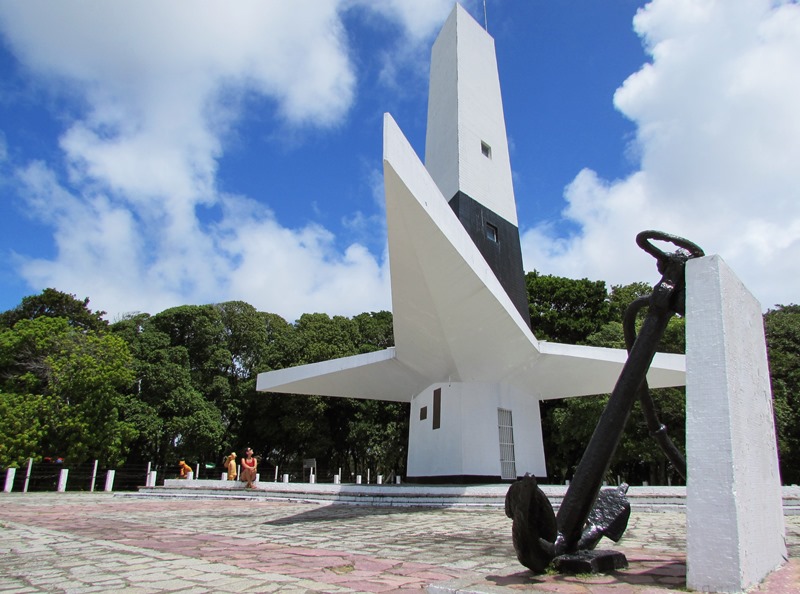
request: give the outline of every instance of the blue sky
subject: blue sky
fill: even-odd
[[[131,311],[157,312],[174,305],[241,299],[291,320],[308,311],[349,315],[391,307],[381,184],[381,114],[391,112],[420,155],[424,153],[429,48],[452,6],[452,0],[323,0],[225,3],[155,2],[0,2],[0,311],[49,286],[87,298],[112,319]],[[798,301],[800,284],[800,78],[800,7],[796,2],[683,0],[557,0],[486,0],[488,28],[496,43],[526,270],[617,283],[658,280],[653,262],[634,246],[635,233],[652,227],[687,237],[726,260],[765,307]],[[482,23],[484,3],[475,0],[464,5]]]

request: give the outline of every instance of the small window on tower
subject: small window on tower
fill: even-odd
[[[498,232],[498,228],[490,223],[486,223],[486,237],[491,241],[496,243],[499,241]]]
[[[481,141],[481,150],[483,155],[488,158],[491,159],[491,147],[485,142]]]

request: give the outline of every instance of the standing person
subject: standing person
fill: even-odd
[[[240,480],[246,483],[245,488],[254,488],[253,482],[256,480],[256,474],[258,462],[253,455],[253,450],[249,447],[245,449],[244,457],[241,460]]]
[[[230,455],[225,458],[223,465],[227,472],[227,480],[232,481],[236,479],[237,473],[236,455],[234,451]]]

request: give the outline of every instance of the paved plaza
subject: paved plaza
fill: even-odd
[[[633,513],[627,533],[619,544],[603,541],[600,546],[624,551],[631,567],[611,575],[584,576],[534,575],[517,563],[510,539],[511,522],[498,508],[392,508],[257,500],[159,499],[84,493],[13,493],[0,495],[0,592],[155,592],[194,593],[225,592],[391,592],[411,590],[438,592],[553,592],[575,594],[663,594],[685,591],[685,516],[679,512]],[[756,590],[776,594],[800,592],[800,516],[786,516],[790,561]]]

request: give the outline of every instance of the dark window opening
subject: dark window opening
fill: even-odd
[[[440,428],[441,414],[441,388],[434,389],[433,398],[433,410],[432,429],[436,429]]]
[[[427,406],[423,407],[421,407],[420,411],[420,415],[419,417],[420,421],[428,419],[427,418]]]
[[[481,142],[481,150],[483,155],[488,158],[491,159],[491,147],[486,143],[482,141]]]
[[[495,243],[499,242],[498,232],[498,228],[490,223],[486,223],[486,238]]]

